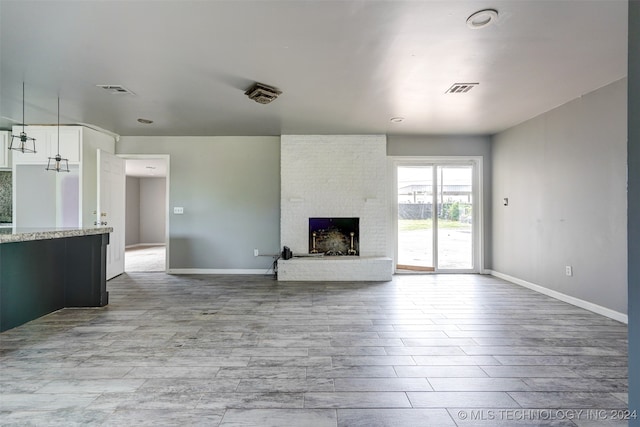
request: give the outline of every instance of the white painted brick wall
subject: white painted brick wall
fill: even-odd
[[[361,257],[384,256],[387,249],[387,212],[386,139],[385,135],[282,135],[281,140],[281,245],[289,246],[294,253],[308,253],[308,221],[310,217],[360,217],[360,253]]]
[[[314,257],[310,258],[293,258],[289,260],[278,260],[278,280],[283,281],[387,281],[392,279],[393,270],[391,258],[381,257]]]

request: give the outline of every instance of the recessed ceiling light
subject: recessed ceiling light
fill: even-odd
[[[470,16],[466,19],[467,26],[471,29],[481,29],[486,27],[497,21],[498,17],[498,11],[494,9],[486,9],[475,12]]]
[[[137,121],[142,124],[152,124],[153,122],[153,120],[141,118],[138,118]]]
[[[404,117],[394,117],[390,119],[391,124],[392,123],[401,123],[405,120]]]

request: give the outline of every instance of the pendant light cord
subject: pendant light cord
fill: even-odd
[[[58,95],[58,115],[57,119],[58,123],[57,130],[58,135],[57,142],[57,155],[60,156],[60,149],[59,151],[60,143],[60,98]]]
[[[22,133],[24,133],[25,127],[25,88],[25,84],[23,80],[22,90],[23,100],[23,118],[22,129]]]

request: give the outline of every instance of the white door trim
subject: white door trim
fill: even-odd
[[[125,164],[124,160],[102,149],[97,149],[97,196],[96,225],[112,226],[113,230],[110,234],[106,263],[106,279],[110,280],[124,272],[125,232]]]
[[[398,256],[398,212],[397,179],[397,167],[402,166],[415,166],[469,164],[474,164],[473,198],[476,213],[473,217],[473,261],[474,265],[472,270],[438,270],[436,265],[436,273],[484,273],[484,217],[483,212],[484,206],[483,193],[483,156],[389,156],[390,165],[392,169],[390,188],[393,204],[392,227],[392,240],[394,248],[393,267],[395,272]]]
[[[169,236],[170,230],[170,155],[166,154],[117,154],[117,156],[125,159],[164,159],[166,163],[165,209],[165,246],[166,250],[165,261],[165,272],[169,272],[170,258],[170,240]],[[126,205],[125,210],[126,212]]]

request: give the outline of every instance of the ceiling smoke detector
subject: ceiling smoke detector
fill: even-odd
[[[480,84],[476,82],[474,83],[455,83],[445,91],[446,94],[461,93],[467,93],[474,87],[479,85]]]
[[[248,89],[245,93],[249,98],[261,104],[268,104],[277,98],[282,92],[275,88],[261,83],[256,83]]]

